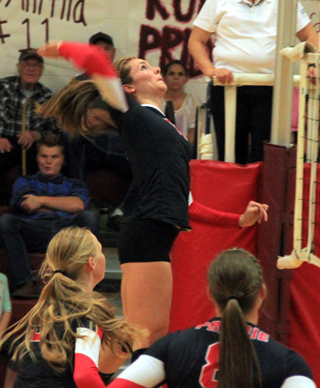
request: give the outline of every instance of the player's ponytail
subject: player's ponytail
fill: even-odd
[[[261,386],[260,369],[259,362],[254,348],[252,342],[249,337],[247,325],[244,315],[252,310],[255,304],[259,292],[263,286],[262,268],[256,258],[246,251],[241,249],[232,249],[223,252],[212,262],[208,275],[210,291],[222,313],[220,336],[219,379],[218,388],[232,388],[236,386],[243,387],[252,388],[258,384]]]
[[[90,132],[87,125],[87,111],[93,108],[95,103],[100,96],[100,94],[93,82],[90,80],[80,82],[74,79],[70,84],[57,93],[49,100],[37,108],[36,112],[44,117],[54,117],[64,130],[68,132],[71,136],[75,136],[79,134],[86,135]]]
[[[96,86],[95,81],[91,80],[81,81],[73,80],[70,84],[57,93],[49,100],[42,105],[37,107],[36,112],[44,117],[54,117],[64,131],[66,131],[73,137],[80,134],[85,136],[89,134],[99,133],[107,126],[117,128],[118,123],[124,113],[112,108],[104,102],[100,93]],[[132,82],[130,61],[136,57],[124,57],[114,63],[115,69],[118,73],[122,84],[128,84]],[[92,109],[100,109],[109,112],[110,117],[104,117],[102,127],[91,124]]]

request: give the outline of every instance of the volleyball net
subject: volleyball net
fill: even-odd
[[[296,188],[295,193],[294,220],[294,239],[293,250],[290,256],[279,257],[277,263],[278,269],[291,268],[298,268],[304,261],[320,267],[320,197],[319,130],[320,90],[319,76],[320,72],[320,54],[313,53],[305,56],[300,65],[299,109],[298,133],[297,142]],[[314,77],[310,76],[312,70]]]

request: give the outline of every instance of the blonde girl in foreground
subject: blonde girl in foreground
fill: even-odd
[[[100,243],[88,229],[76,227],[70,227],[60,231],[51,241],[48,247],[46,257],[41,269],[41,276],[45,284],[38,302],[30,312],[16,324],[13,330],[5,336],[4,340],[13,334],[18,334],[23,330],[17,339],[13,359],[19,362],[19,373],[14,387],[75,387],[82,388],[92,386],[96,388],[105,386],[103,379],[116,371],[129,355],[131,349],[133,330],[125,321],[115,318],[114,308],[103,295],[93,291],[94,287],[104,278],[105,268],[105,257]]]

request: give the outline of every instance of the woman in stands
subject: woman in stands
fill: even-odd
[[[131,323],[149,329],[149,336],[141,339],[139,348],[134,348],[133,361],[156,340],[168,332],[172,292],[172,273],[169,253],[179,231],[190,231],[188,211],[194,219],[218,225],[226,225],[235,227],[248,226],[267,219],[266,206],[251,201],[243,215],[218,212],[196,203],[189,195],[189,162],[192,150],[189,142],[170,122],[161,111],[161,100],[167,88],[160,74],[160,69],[152,66],[145,60],[132,57],[127,57],[116,62],[115,66],[121,80],[123,90],[128,98],[128,106],[123,109],[125,113],[112,111],[111,114],[119,130],[124,146],[139,192],[139,199],[132,217],[121,228],[119,240],[119,257],[123,273],[121,291],[124,315]],[[81,133],[88,131],[93,113],[102,123],[108,119],[108,112],[102,109],[92,109],[100,98],[99,88],[104,98],[110,100],[106,90],[110,82],[114,82],[114,75],[110,69],[112,65],[105,52],[96,47],[83,44],[66,42],[49,43],[38,51],[41,55],[53,57],[61,56],[72,61],[94,79],[94,83],[86,82],[72,85],[57,95],[47,104],[42,107],[40,113],[57,117],[64,129],[71,132],[76,128]]]
[[[235,248],[222,252],[211,264],[208,275],[210,295],[216,309],[217,317],[193,328],[168,335],[155,343],[135,363],[130,366],[109,385],[110,388],[131,388],[154,387],[166,383],[169,388],[201,388],[232,388],[236,387],[255,388],[261,387],[266,388],[315,388],[310,369],[305,360],[297,353],[274,340],[257,326],[260,308],[266,295],[266,289],[263,279],[262,269],[257,259],[250,253],[242,249]]]
[[[132,342],[133,330],[128,323],[115,318],[114,308],[103,295],[93,291],[94,286],[104,278],[105,270],[105,259],[101,245],[96,238],[88,229],[76,227],[69,227],[60,231],[50,242],[47,251],[46,257],[41,269],[41,276],[45,284],[38,301],[32,310],[21,320],[16,324],[13,330],[4,336],[4,341],[12,334],[18,335],[16,341],[12,343],[15,348],[13,359],[19,364],[19,373],[14,387],[74,387],[83,388],[91,386],[104,388],[103,379],[108,379],[119,367],[125,360],[129,354]]]
[[[194,146],[196,117],[196,109],[201,103],[198,97],[190,93],[185,93],[184,88],[188,81],[188,75],[186,66],[181,60],[171,60],[165,67],[163,71],[163,77],[167,86],[167,90],[162,99],[162,107],[165,112],[166,102],[171,101],[173,105],[175,124],[179,130],[186,136],[192,145]]]

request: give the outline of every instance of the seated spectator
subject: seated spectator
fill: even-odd
[[[9,324],[11,317],[11,305],[10,296],[7,276],[2,273],[0,273],[0,341],[2,337],[4,332],[7,328]]]
[[[12,313],[12,309],[8,284],[8,280],[6,275],[0,272],[0,342],[5,331],[9,325],[11,319]],[[12,387],[14,382],[15,376],[14,372],[10,371],[6,375],[6,376],[3,388]],[[11,342],[7,341],[3,345],[0,350],[0,354],[8,355]],[[11,378],[13,375],[13,379]]]
[[[36,148],[35,143],[42,134],[58,129],[53,119],[44,119],[37,115],[34,111],[36,103],[42,104],[53,96],[51,90],[43,86],[39,81],[44,69],[44,63],[43,58],[39,56],[35,50],[30,48],[21,52],[17,66],[19,75],[7,77],[0,80],[0,205],[8,205],[10,198],[10,192],[5,188],[4,180],[6,173],[16,166],[22,164],[22,150],[26,150],[26,166],[29,174],[35,173],[37,169],[36,158]]]
[[[255,387],[290,388],[296,387],[315,388],[310,369],[305,360],[297,353],[274,340],[257,326],[260,308],[266,295],[266,287],[263,280],[262,269],[257,259],[250,253],[242,249],[235,248],[222,252],[211,264],[208,275],[210,298],[216,307],[217,317],[193,328],[171,334],[162,338],[155,343],[117,378],[107,387],[112,388],[156,387],[165,382],[169,388],[182,387],[242,387],[251,388]]]
[[[66,159],[66,173],[68,177],[81,179],[86,181],[88,172],[93,170],[106,168],[114,171],[120,175],[127,177],[128,180],[132,180],[132,175],[130,166],[126,156],[122,142],[116,129],[112,127],[103,126],[99,135],[80,136],[71,140],[67,134],[63,134],[64,140]],[[138,194],[133,182],[129,187],[128,191],[122,203],[117,207],[110,210],[110,215],[107,221],[107,226],[112,229],[119,230],[124,216],[132,213]],[[102,32],[98,32],[90,37],[89,43],[102,47],[109,55],[113,61],[116,51],[112,37]],[[74,78],[81,82],[90,78],[84,73]],[[99,124],[93,115],[91,118],[91,123],[94,127]],[[97,102],[97,109],[104,108],[104,101]]]
[[[14,184],[11,202],[14,214],[5,214],[0,217],[0,236],[2,237],[9,269],[11,284],[15,290],[11,296],[18,298],[34,298],[39,296],[39,290],[36,284],[36,279],[29,262],[28,251],[37,252],[45,252],[48,244],[51,239],[60,229],[72,225],[87,227],[96,235],[98,227],[98,216],[93,212],[85,210],[89,203],[89,196],[87,188],[81,180],[65,178],[60,172],[64,161],[63,146],[58,136],[54,134],[48,134],[47,136],[39,140],[37,146],[38,150],[37,159],[39,170],[37,174],[18,178]]]
[[[188,81],[188,76],[185,64],[179,60],[173,60],[165,66],[163,73],[164,79],[167,86],[167,90],[163,98],[163,111],[165,111],[167,101],[171,101],[173,103],[175,124],[179,131],[183,133],[188,139],[192,145],[194,145],[196,118],[196,109],[201,103],[198,97],[187,93],[184,91],[184,87]]]

